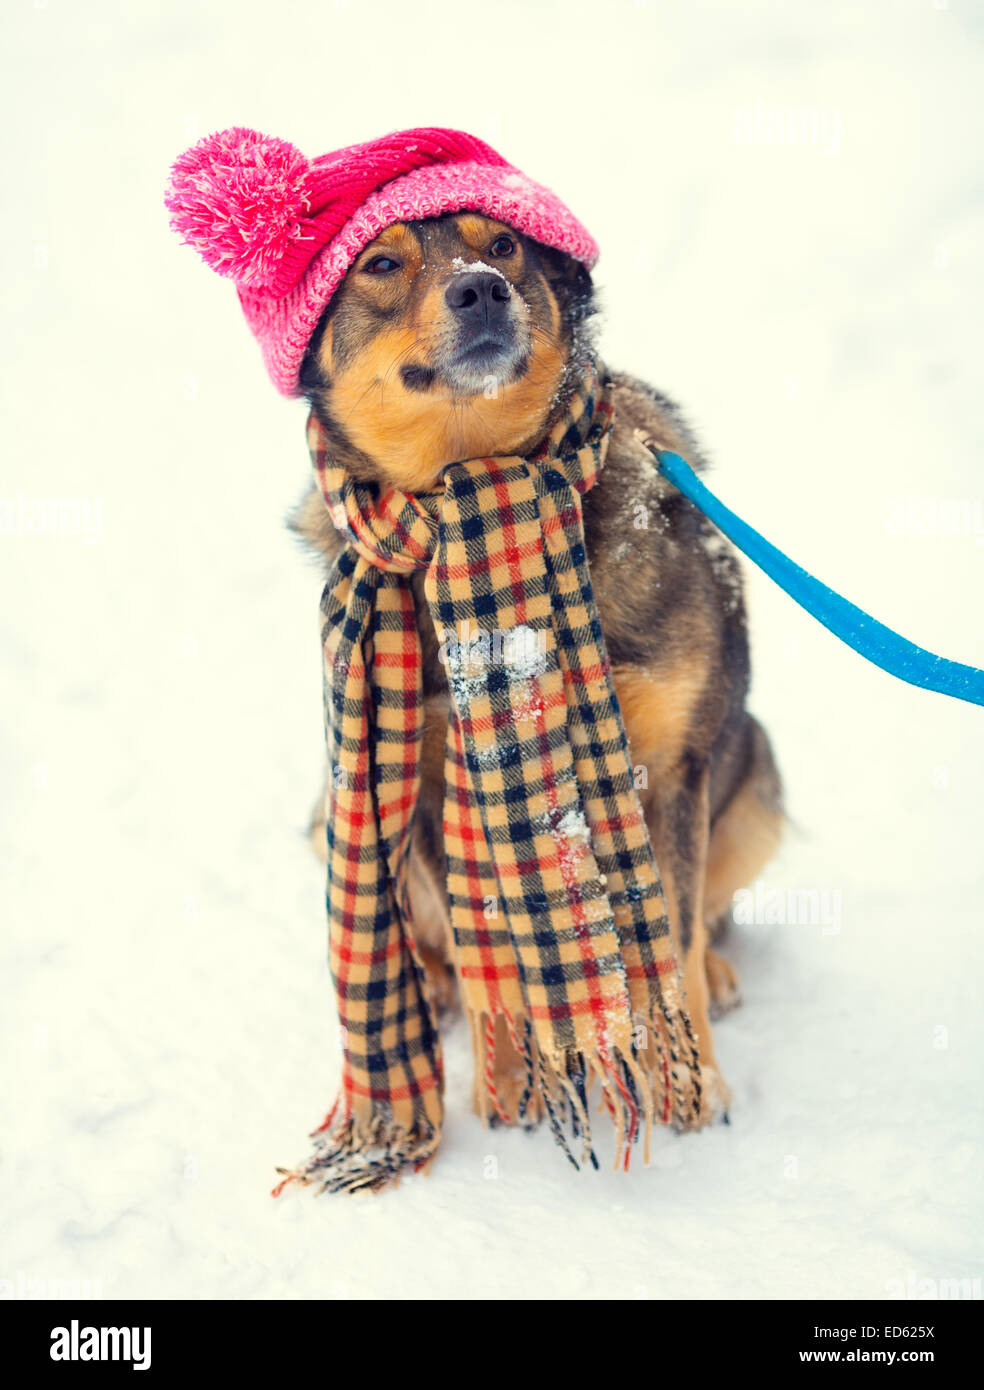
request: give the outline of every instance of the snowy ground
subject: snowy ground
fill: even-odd
[[[275,397],[229,290],[169,236],[160,199],[167,162],[201,132],[239,122],[289,137],[311,153],[417,122],[471,127],[565,196],[601,240],[608,359],[655,381],[688,405],[715,459],[719,493],[809,567],[914,639],[956,658],[984,665],[980,258],[984,224],[976,124],[984,28],[961,0],[852,4],[501,4],[470,19],[459,5],[295,4],[284,38],[269,34],[269,8],[103,3],[22,5],[6,17],[8,149],[0,573],[3,978],[0,1293],[188,1297],[883,1297],[908,1280],[981,1279],[981,712],[892,682],[832,641],[764,580],[749,579],[756,665],[753,705],[775,738],[797,827],[763,884],[788,920],[797,892],[820,894],[826,923],[752,922],[734,941],[746,1004],[718,1027],[718,1050],[735,1095],[730,1128],[659,1140],[653,1167],[624,1177],[571,1173],[545,1134],[484,1133],[467,1110],[467,1042],[451,1036],[449,1122],[434,1173],[376,1201],[266,1197],[275,1164],[298,1160],[338,1076],[319,872],[300,833],[321,766],[317,576],[295,553],[280,520],[307,480],[302,407]],[[84,501],[79,527],[29,534],[33,500]]]

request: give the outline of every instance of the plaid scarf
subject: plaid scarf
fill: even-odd
[[[442,1063],[435,1020],[410,926],[407,883],[423,724],[422,657],[410,577],[420,569],[451,692],[445,775],[444,833],[457,973],[476,1042],[479,1090],[486,1116],[530,1124],[545,1114],[559,1144],[578,1167],[570,1141],[580,1139],[581,1159],[596,1163],[588,1114],[593,1080],[616,1126],[616,1162],[627,1166],[632,1142],[656,1120],[685,1127],[699,1108],[699,1071],[659,878],[629,763],[628,748],[594,600],[586,552],[581,500],[604,466],[614,411],[592,367],[535,456],[474,459],[448,466],[436,491],[412,495],[353,480],[331,460],[326,432],[312,414],[307,435],[318,483],[346,546],[336,561],[322,599],[326,718],[330,764],[327,818],[329,938],[344,1053],[342,1092],[318,1132],[315,1155],[283,1180],[320,1181],[322,1191],[374,1189],[431,1160],[442,1122]],[[509,1115],[495,1085],[496,1019],[502,1019],[522,1068],[519,1103]]]

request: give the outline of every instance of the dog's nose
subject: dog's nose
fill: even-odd
[[[445,302],[458,315],[465,319],[489,323],[502,316],[503,306],[509,302],[510,288],[504,278],[493,272],[478,271],[458,274],[452,280],[445,290]]]

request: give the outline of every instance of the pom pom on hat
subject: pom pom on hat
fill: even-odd
[[[247,290],[274,294],[286,292],[296,278],[288,268],[297,242],[304,239],[303,221],[311,212],[310,186],[311,174],[310,161],[291,143],[243,127],[235,127],[204,137],[175,162],[165,200],[173,229],[219,273],[230,277]]]

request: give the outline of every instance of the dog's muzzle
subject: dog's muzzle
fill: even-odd
[[[469,392],[485,389],[490,378],[511,379],[524,354],[517,328],[517,316],[514,293],[508,282],[493,269],[464,271],[454,276],[445,289],[444,299],[450,313],[451,343],[442,372],[454,388]]]

